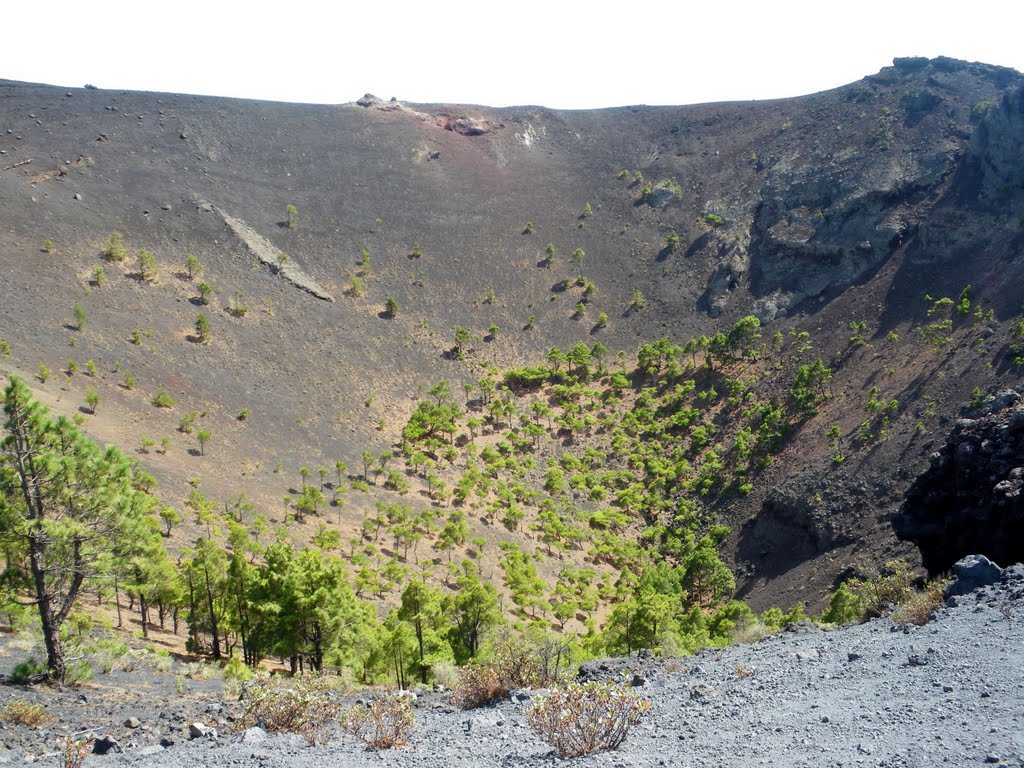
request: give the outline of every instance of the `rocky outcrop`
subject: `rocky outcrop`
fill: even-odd
[[[443,112],[435,116],[434,121],[437,126],[451,132],[466,136],[478,136],[488,134],[502,126],[487,119],[465,114],[454,115],[447,112]]]
[[[936,146],[924,147],[909,160],[876,149],[869,155],[836,159],[821,157],[821,163],[782,159],[770,169],[751,232],[752,286],[756,298],[755,311],[765,321],[782,314],[808,299],[838,292],[871,274],[912,231],[913,211],[953,168],[953,146],[938,142]]]
[[[785,122],[777,140],[755,159],[764,181],[751,205],[749,280],[754,312],[765,322],[783,316],[809,300],[826,300],[870,276],[904,244],[909,244],[915,263],[956,260],[978,249],[978,240],[994,228],[989,220],[973,226],[970,215],[960,215],[945,193],[952,179],[957,202],[970,208],[1004,209],[1008,197],[1024,194],[1024,91],[1015,87],[990,102],[983,98],[970,105],[955,101],[951,84],[966,75],[1007,88],[1018,75],[1009,70],[948,60],[902,59],[847,93],[848,110],[830,112],[836,122],[836,136],[809,147],[799,141],[800,124]],[[714,309],[728,299],[721,269],[707,304]],[[895,103],[881,108],[874,106],[880,89],[900,92]],[[946,204],[941,216],[932,216],[940,200]]]
[[[942,448],[930,456],[930,466],[914,483],[907,493],[905,504],[893,522],[897,535],[920,546],[925,565],[932,574],[946,571],[959,559],[971,553],[980,553],[999,563],[1014,563],[1024,560],[1024,408],[1018,392],[1006,391],[986,399],[979,407],[965,409],[965,417],[958,420]]]
[[[1024,193],[1024,87],[1005,94],[999,103],[980,102],[975,105],[974,112],[979,121],[958,179],[961,202],[976,202],[987,208],[998,209],[1005,205],[1007,198]]]

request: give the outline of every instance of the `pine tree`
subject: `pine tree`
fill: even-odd
[[[4,409],[7,419],[0,458],[0,537],[9,549],[6,578],[27,578],[32,586],[46,649],[48,678],[63,684],[67,669],[61,629],[86,585],[142,552],[159,532],[149,514],[153,498],[135,489],[135,472],[130,461],[113,447],[102,450],[84,436],[68,418],[52,418],[45,406],[35,401],[25,383],[13,376],[5,392]]]
[[[205,313],[199,313],[195,322],[195,330],[198,341],[205,344],[209,341],[211,336],[210,323]]]
[[[192,254],[187,254],[185,261],[185,266],[189,280],[191,280],[198,276],[202,273],[202,266],[198,257]]]
[[[445,638],[446,612],[441,593],[421,580],[414,580],[403,590],[398,617],[411,626],[416,640],[415,651],[415,663],[408,666],[415,671],[423,684],[427,684],[433,664],[452,659],[451,650]]]

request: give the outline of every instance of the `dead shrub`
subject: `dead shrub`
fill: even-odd
[[[240,721],[241,729],[257,726],[269,732],[283,732],[298,733],[313,741],[319,736],[327,723],[337,719],[341,707],[322,679],[314,676],[296,678],[281,685],[272,685],[269,681],[256,683],[246,687],[243,694],[244,714]]]
[[[9,723],[28,726],[41,726],[54,718],[40,705],[21,699],[16,699],[8,702],[0,711],[0,720]]]
[[[82,768],[85,758],[92,746],[93,740],[79,740],[70,736],[65,736],[57,742],[60,749],[59,765],[63,768]]]
[[[392,748],[406,744],[408,736],[415,722],[411,697],[400,692],[376,698],[368,704],[358,704],[351,707],[343,714],[340,721],[343,729],[364,743],[368,749],[377,750]]]
[[[742,664],[737,664],[735,668],[736,676],[739,679],[746,679],[755,676],[757,671],[756,669]]]
[[[574,757],[617,748],[622,743],[631,727],[637,723],[650,706],[649,702],[634,695],[623,685],[590,682],[585,684],[569,683],[552,688],[546,696],[538,696],[528,709],[527,719],[530,726],[563,757]]]
[[[483,706],[506,696],[514,689],[532,689],[558,684],[574,669],[571,643],[563,639],[544,637],[519,636],[500,641],[494,649],[492,658],[485,662],[473,661],[459,670],[459,681],[454,690],[453,704],[465,709]]]
[[[471,663],[459,669],[459,679],[454,691],[453,703],[463,709],[468,709],[480,707],[503,698],[509,694],[510,688],[499,679],[498,671],[490,664]]]
[[[928,622],[933,612],[944,606],[944,589],[946,584],[945,580],[932,580],[927,583],[921,591],[912,593],[892,614],[892,618],[896,623],[922,626]]]
[[[535,654],[525,643],[511,640],[500,643],[496,648],[493,660],[489,663],[494,669],[499,681],[509,689],[516,688],[527,688],[536,687],[540,681],[540,666]]]

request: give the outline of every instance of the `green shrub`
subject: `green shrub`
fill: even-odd
[[[863,602],[860,597],[853,593],[848,585],[844,581],[831,597],[829,607],[821,617],[821,621],[828,624],[841,625],[849,624],[859,620],[863,612]]]
[[[158,271],[155,257],[152,253],[145,249],[140,249],[137,254],[138,260],[139,278],[144,281],[154,281],[158,276]]]
[[[527,712],[527,723],[562,757],[576,757],[616,748],[622,743],[631,727],[638,723],[650,705],[621,685],[591,682],[582,684],[574,683],[553,687],[547,695],[535,698]]]
[[[81,332],[84,328],[88,319],[86,311],[79,302],[76,302],[74,306],[73,311],[76,323],[76,329]]]
[[[200,260],[194,254],[187,254],[185,261],[185,267],[189,281],[202,273],[202,266]]]
[[[944,592],[947,582],[943,580],[932,580],[927,583],[922,590],[916,591],[892,613],[892,618],[896,623],[922,626],[929,621],[933,613],[944,605]]]
[[[875,578],[863,581],[855,580],[851,582],[851,588],[863,601],[863,617],[869,619],[885,615],[897,607],[909,601],[914,592],[912,585],[913,577],[906,560],[894,560],[887,563],[882,573]]]
[[[45,678],[47,674],[47,668],[45,663],[40,661],[33,657],[15,665],[10,674],[10,682],[19,685],[35,682]]]
[[[213,286],[209,281],[203,280],[198,283],[196,287],[198,294],[198,300],[203,305],[209,305],[213,292]]]
[[[852,579],[842,584],[832,596],[829,607],[820,619],[825,623],[842,624],[900,613],[907,618],[897,620],[910,622],[917,620],[922,614],[926,617],[934,609],[937,591],[941,593],[941,585],[937,589],[935,582],[929,583],[921,593],[913,587],[914,576],[905,560],[894,560],[887,562],[881,574],[869,579]],[[941,602],[941,594],[937,597]]]
[[[161,388],[154,394],[152,401],[152,405],[162,408],[170,408],[175,404],[175,400],[167,393],[165,389]]]
[[[125,248],[123,234],[115,229],[108,238],[106,245],[102,253],[103,257],[109,261],[114,262],[119,262],[123,261],[127,253]]]
[[[93,679],[93,672],[91,664],[87,661],[83,660],[70,664],[67,669],[64,682],[67,686],[74,687]]]
[[[210,323],[205,313],[200,312],[197,317],[194,325],[196,337],[200,343],[208,343],[211,337],[211,328]]]
[[[240,289],[236,289],[230,304],[228,311],[232,316],[239,318],[245,317],[248,312],[248,307],[244,302],[245,295]]]
[[[130,648],[125,644],[119,641],[110,639],[100,639],[91,644],[90,654],[102,673],[107,674],[117,667],[120,661],[130,652]]]
[[[247,682],[255,678],[255,673],[240,657],[234,656],[225,665],[223,671],[223,675],[225,682],[234,681],[243,682]]]

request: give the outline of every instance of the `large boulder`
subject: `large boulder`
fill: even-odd
[[[965,595],[970,593],[981,587],[993,585],[1001,579],[1004,570],[983,555],[969,555],[956,563],[953,567],[954,578],[945,588],[944,595],[947,599],[951,597]]]

